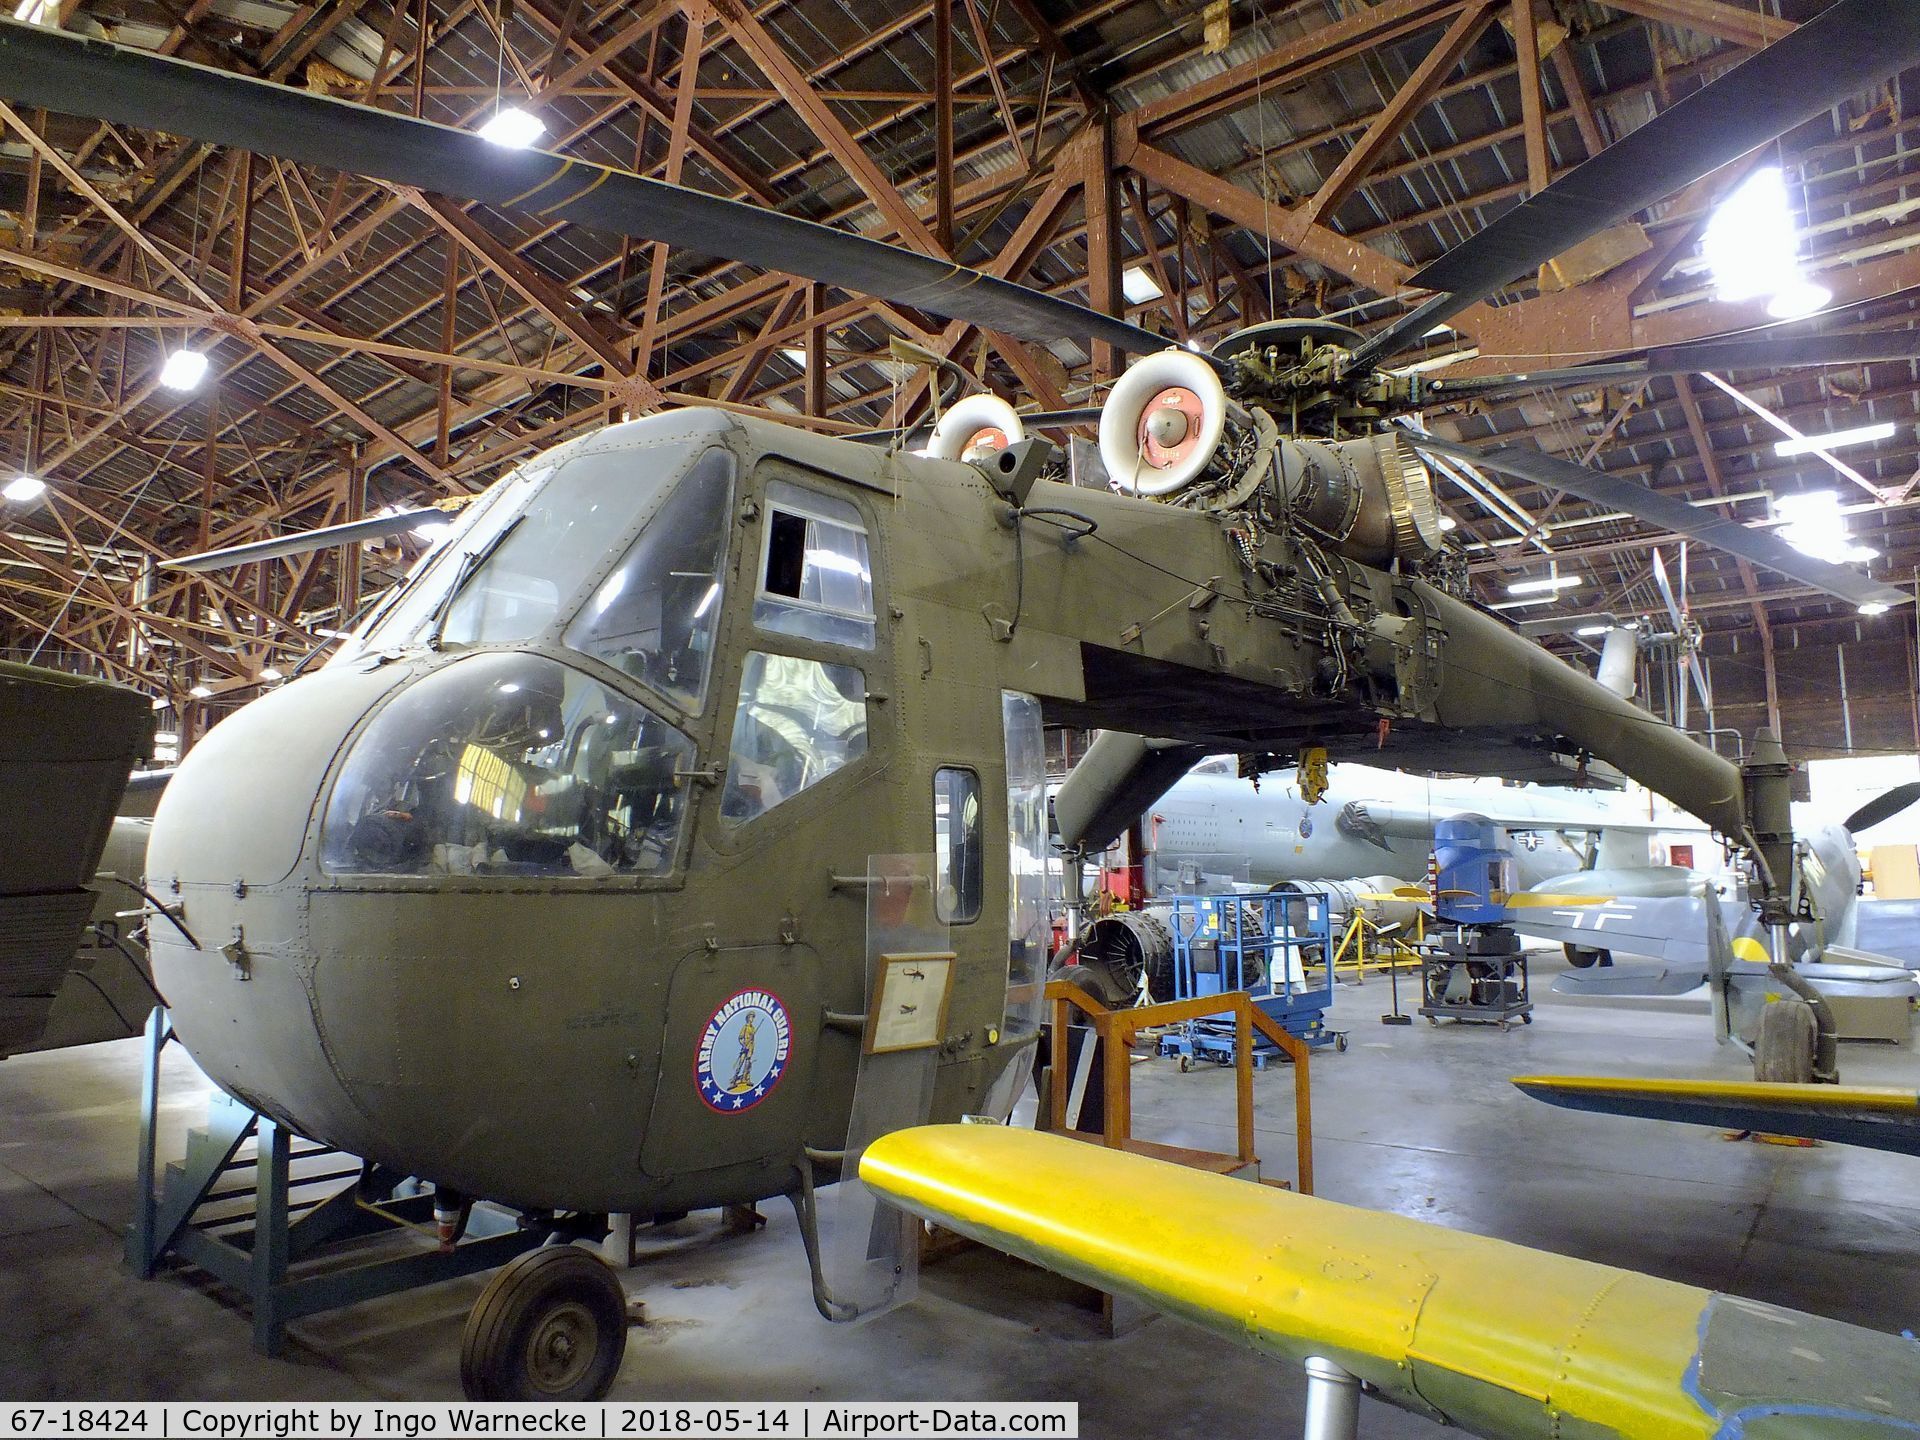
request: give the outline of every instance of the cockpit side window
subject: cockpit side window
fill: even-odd
[[[563,643],[619,669],[693,713],[704,704],[721,601],[734,460],[724,448],[708,449],[646,525],[637,540],[568,626]]]
[[[401,689],[353,742],[329,797],[321,834],[321,864],[332,873],[396,876],[659,876],[675,864],[686,811],[686,777],[695,749],[686,736],[646,709],[570,667],[527,653],[492,653],[447,666]]]
[[[756,818],[864,755],[867,747],[867,706],[864,677],[856,668],[761,652],[750,652],[746,658],[731,738],[727,775],[721,801],[723,820],[738,825]]]
[[[874,648],[873,584],[867,530],[859,509],[850,502],[776,480],[767,487],[767,514],[753,620],[763,630],[862,649]]]

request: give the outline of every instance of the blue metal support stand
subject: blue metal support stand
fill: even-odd
[[[210,1099],[207,1125],[189,1133],[187,1154],[156,1177],[161,1059],[172,1032],[166,1010],[156,1008],[148,1020],[134,1217],[127,1233],[126,1262],[141,1279],[152,1279],[169,1256],[196,1266],[246,1295],[252,1311],[254,1346],[265,1355],[281,1353],[288,1322],[318,1312],[497,1267],[560,1232],[570,1237],[604,1234],[599,1216],[535,1222],[492,1207],[475,1206],[463,1240],[444,1248],[435,1237],[432,1189],[387,1169],[306,1141],[273,1120],[216,1091]],[[339,1264],[338,1246],[382,1234],[396,1241],[369,1258],[356,1249],[355,1263]],[[251,1184],[226,1181],[251,1169]]]
[[[1190,1000],[1243,991],[1271,1019],[1309,1046],[1333,1045],[1345,1049],[1345,1035],[1328,1029],[1323,1018],[1334,997],[1328,905],[1324,896],[1270,893],[1174,896],[1171,903],[1175,1001]],[[1201,1059],[1231,1066],[1241,1043],[1232,1022],[1217,1017],[1186,1021],[1159,1041],[1158,1054],[1178,1058],[1183,1070]],[[1257,1039],[1249,1056],[1255,1069],[1283,1056],[1276,1045]],[[1308,981],[1309,961],[1321,969],[1319,981]]]

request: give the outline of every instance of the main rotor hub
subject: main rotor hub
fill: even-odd
[[[1213,357],[1226,361],[1248,351],[1261,352],[1274,348],[1290,358],[1301,356],[1304,341],[1316,349],[1332,345],[1350,351],[1359,348],[1365,337],[1357,330],[1339,323],[1317,318],[1283,318],[1243,328],[1226,335],[1212,350]]]

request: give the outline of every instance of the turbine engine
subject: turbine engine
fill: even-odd
[[[1442,530],[1430,472],[1403,433],[1389,429],[1337,439],[1283,435],[1273,413],[1263,405],[1244,407],[1230,400],[1214,365],[1197,354],[1173,349],[1141,359],[1118,380],[1101,412],[1099,449],[1115,489],[1191,508],[1248,513],[1265,531],[1300,531],[1330,553],[1367,565],[1421,564],[1443,552]]]

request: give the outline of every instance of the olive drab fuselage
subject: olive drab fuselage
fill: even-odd
[[[1289,586],[1284,538],[1267,537],[1258,574],[1245,568],[1247,544],[1215,515],[1042,479],[1016,510],[979,469],[710,411],[685,410],[612,427],[530,461],[483,496],[333,661],[233,714],[185,757],[154,819],[147,883],[183,923],[152,925],[152,961],[179,1035],[214,1082],[297,1131],[467,1193],[525,1206],[652,1213],[762,1198],[793,1189],[804,1149],[838,1151],[847,1139],[874,965],[873,875],[909,873],[938,906],[955,963],[929,1119],[1002,1107],[1031,1041],[1044,965],[1037,820],[1039,719],[1167,735],[1225,750],[1287,752],[1309,741],[1411,767],[1464,753],[1489,773],[1534,773],[1554,737],[1568,737],[1668,793],[1720,783],[1624,725],[1611,694],[1433,585],[1321,554],[1352,624],[1332,631],[1312,589]]]

